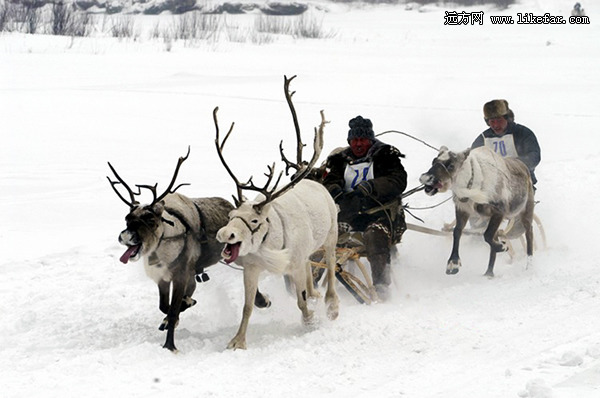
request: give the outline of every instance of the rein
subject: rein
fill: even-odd
[[[390,133],[394,133],[406,136],[423,144],[426,146],[439,152],[439,148],[437,148],[420,139],[413,136],[407,133],[401,131],[393,130],[389,130],[376,134],[375,136],[377,137],[386,134]]]

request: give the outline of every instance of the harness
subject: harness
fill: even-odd
[[[160,241],[165,240],[171,240],[182,239],[186,237],[191,233],[201,245],[208,243],[204,219],[202,212],[196,203],[193,204],[199,216],[200,222],[200,231],[198,232],[194,231],[187,221],[186,222],[185,216],[173,209],[164,208],[166,212],[167,212],[177,219],[184,227],[185,231],[177,235],[166,237],[164,235],[164,231]],[[175,223],[162,217],[162,221],[168,225],[174,228]]]
[[[258,224],[256,228],[253,229],[249,223],[243,218],[239,216],[236,216],[231,218],[231,220],[236,219],[238,219],[242,221],[244,225],[248,228],[251,233],[252,237],[252,239],[254,238],[254,234],[259,231],[259,230],[263,224],[263,223]],[[266,232],[262,240],[263,243],[266,239],[268,235],[268,231]],[[267,217],[266,220],[266,224],[270,223],[269,219]]]
[[[469,162],[471,166],[471,175],[469,180],[467,184],[467,189],[471,189],[473,185],[474,181],[474,173],[475,175],[474,165],[472,161],[469,161]],[[434,165],[437,166],[443,169],[445,173],[449,176],[451,176],[451,175],[447,168],[443,163],[439,162]],[[464,203],[468,201],[470,199],[466,198],[458,198],[458,200]]]
[[[184,227],[185,231],[177,235],[166,237],[164,235],[164,231],[158,246],[164,241],[184,239],[184,246],[177,258],[173,261],[177,262],[181,261],[187,250],[188,241],[185,238],[190,235],[201,245],[201,253],[199,258],[197,259],[196,264],[200,262],[207,252],[208,239],[206,229],[206,225],[203,213],[202,212],[197,204],[193,203],[199,216],[200,224],[200,231],[195,231],[187,221],[184,215],[173,209],[166,209],[164,210],[177,219]],[[195,268],[196,274],[196,281],[201,282],[205,282],[210,279],[204,271],[204,267],[199,269]],[[162,221],[173,228],[175,223],[162,217]]]
[[[474,170],[474,166],[473,161],[470,161],[471,167],[471,175],[470,179],[467,184],[467,189],[471,189],[473,185],[474,179],[474,175],[475,171]],[[465,203],[470,199],[466,198],[458,198],[459,201],[463,203]]]

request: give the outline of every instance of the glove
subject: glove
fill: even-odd
[[[356,186],[355,186],[354,190],[358,196],[365,197],[370,197],[373,192],[373,187],[370,181],[362,181]]]
[[[353,219],[357,217],[363,206],[364,198],[355,190],[342,195],[339,201],[340,212],[338,214],[338,221],[341,221],[351,223]]]

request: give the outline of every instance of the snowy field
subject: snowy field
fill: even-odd
[[[297,397],[590,398],[600,396],[600,261],[595,249],[600,217],[594,207],[600,187],[598,126],[600,122],[600,6],[593,2],[584,3],[591,25],[492,25],[487,16],[530,12],[568,16],[573,1],[527,0],[506,10],[428,7],[419,11],[397,6],[330,6],[328,12],[316,11],[335,36],[320,40],[281,38],[267,45],[225,42],[188,46],[176,41],[168,52],[163,42],[146,38],[135,41],[95,37],[79,39],[0,33],[0,204],[6,213],[0,226],[0,310],[4,323],[0,337],[0,384],[2,397]],[[338,285],[341,298],[340,318],[328,322],[321,302],[315,304],[319,326],[305,329],[294,299],[286,293],[281,277],[265,275],[260,287],[274,301],[271,309],[255,311],[250,322],[247,351],[224,349],[240,324],[242,301],[241,272],[219,264],[208,270],[212,280],[196,289],[197,306],[183,313],[176,333],[177,355],[163,349],[157,286],[144,275],[142,263],[119,263],[123,248],[116,241],[128,210],[107,183],[108,160],[129,183],[168,185],[177,159],[191,146],[191,157],[182,167],[178,181],[192,183],[179,191],[187,195],[232,197],[236,188],[215,155],[212,110],[217,105],[222,128],[237,122],[226,155],[241,180],[253,174],[258,181],[269,163],[276,161],[279,139],[293,155],[294,132],[282,89],[284,75],[298,75],[291,86],[304,135],[309,138],[323,108],[330,123],[326,129],[324,154],[345,143],[348,120],[359,114],[372,119],[376,132],[393,129],[408,132],[434,145],[464,150],[484,128],[482,104],[494,98],[507,98],[519,122],[535,131],[542,148],[536,212],[544,223],[549,246],[534,254],[534,267],[526,271],[522,246],[516,241],[517,257],[499,256],[494,280],[484,278],[488,247],[480,238],[464,238],[461,252],[463,265],[459,275],[445,276],[445,265],[451,249],[451,239],[408,231],[399,247],[399,258],[393,263],[393,296],[388,302],[363,307]],[[386,135],[381,138],[403,150],[411,188],[428,168],[435,151],[402,135]],[[444,11],[485,11],[484,25],[444,26]],[[454,218],[451,203],[431,210],[414,211],[433,229]],[[407,199],[411,207],[431,206],[445,198],[418,193]]]

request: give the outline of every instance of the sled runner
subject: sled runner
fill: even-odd
[[[336,249],[336,261],[335,274],[336,278],[353,296],[356,300],[362,304],[370,304],[379,300],[375,290],[369,270],[361,260],[365,255],[365,250],[361,232],[355,232],[342,235],[338,241],[338,246]],[[311,262],[313,273],[313,280],[315,284],[318,284],[326,268],[326,264],[323,261],[323,253],[320,249],[311,256]],[[355,275],[358,270],[359,276]]]

